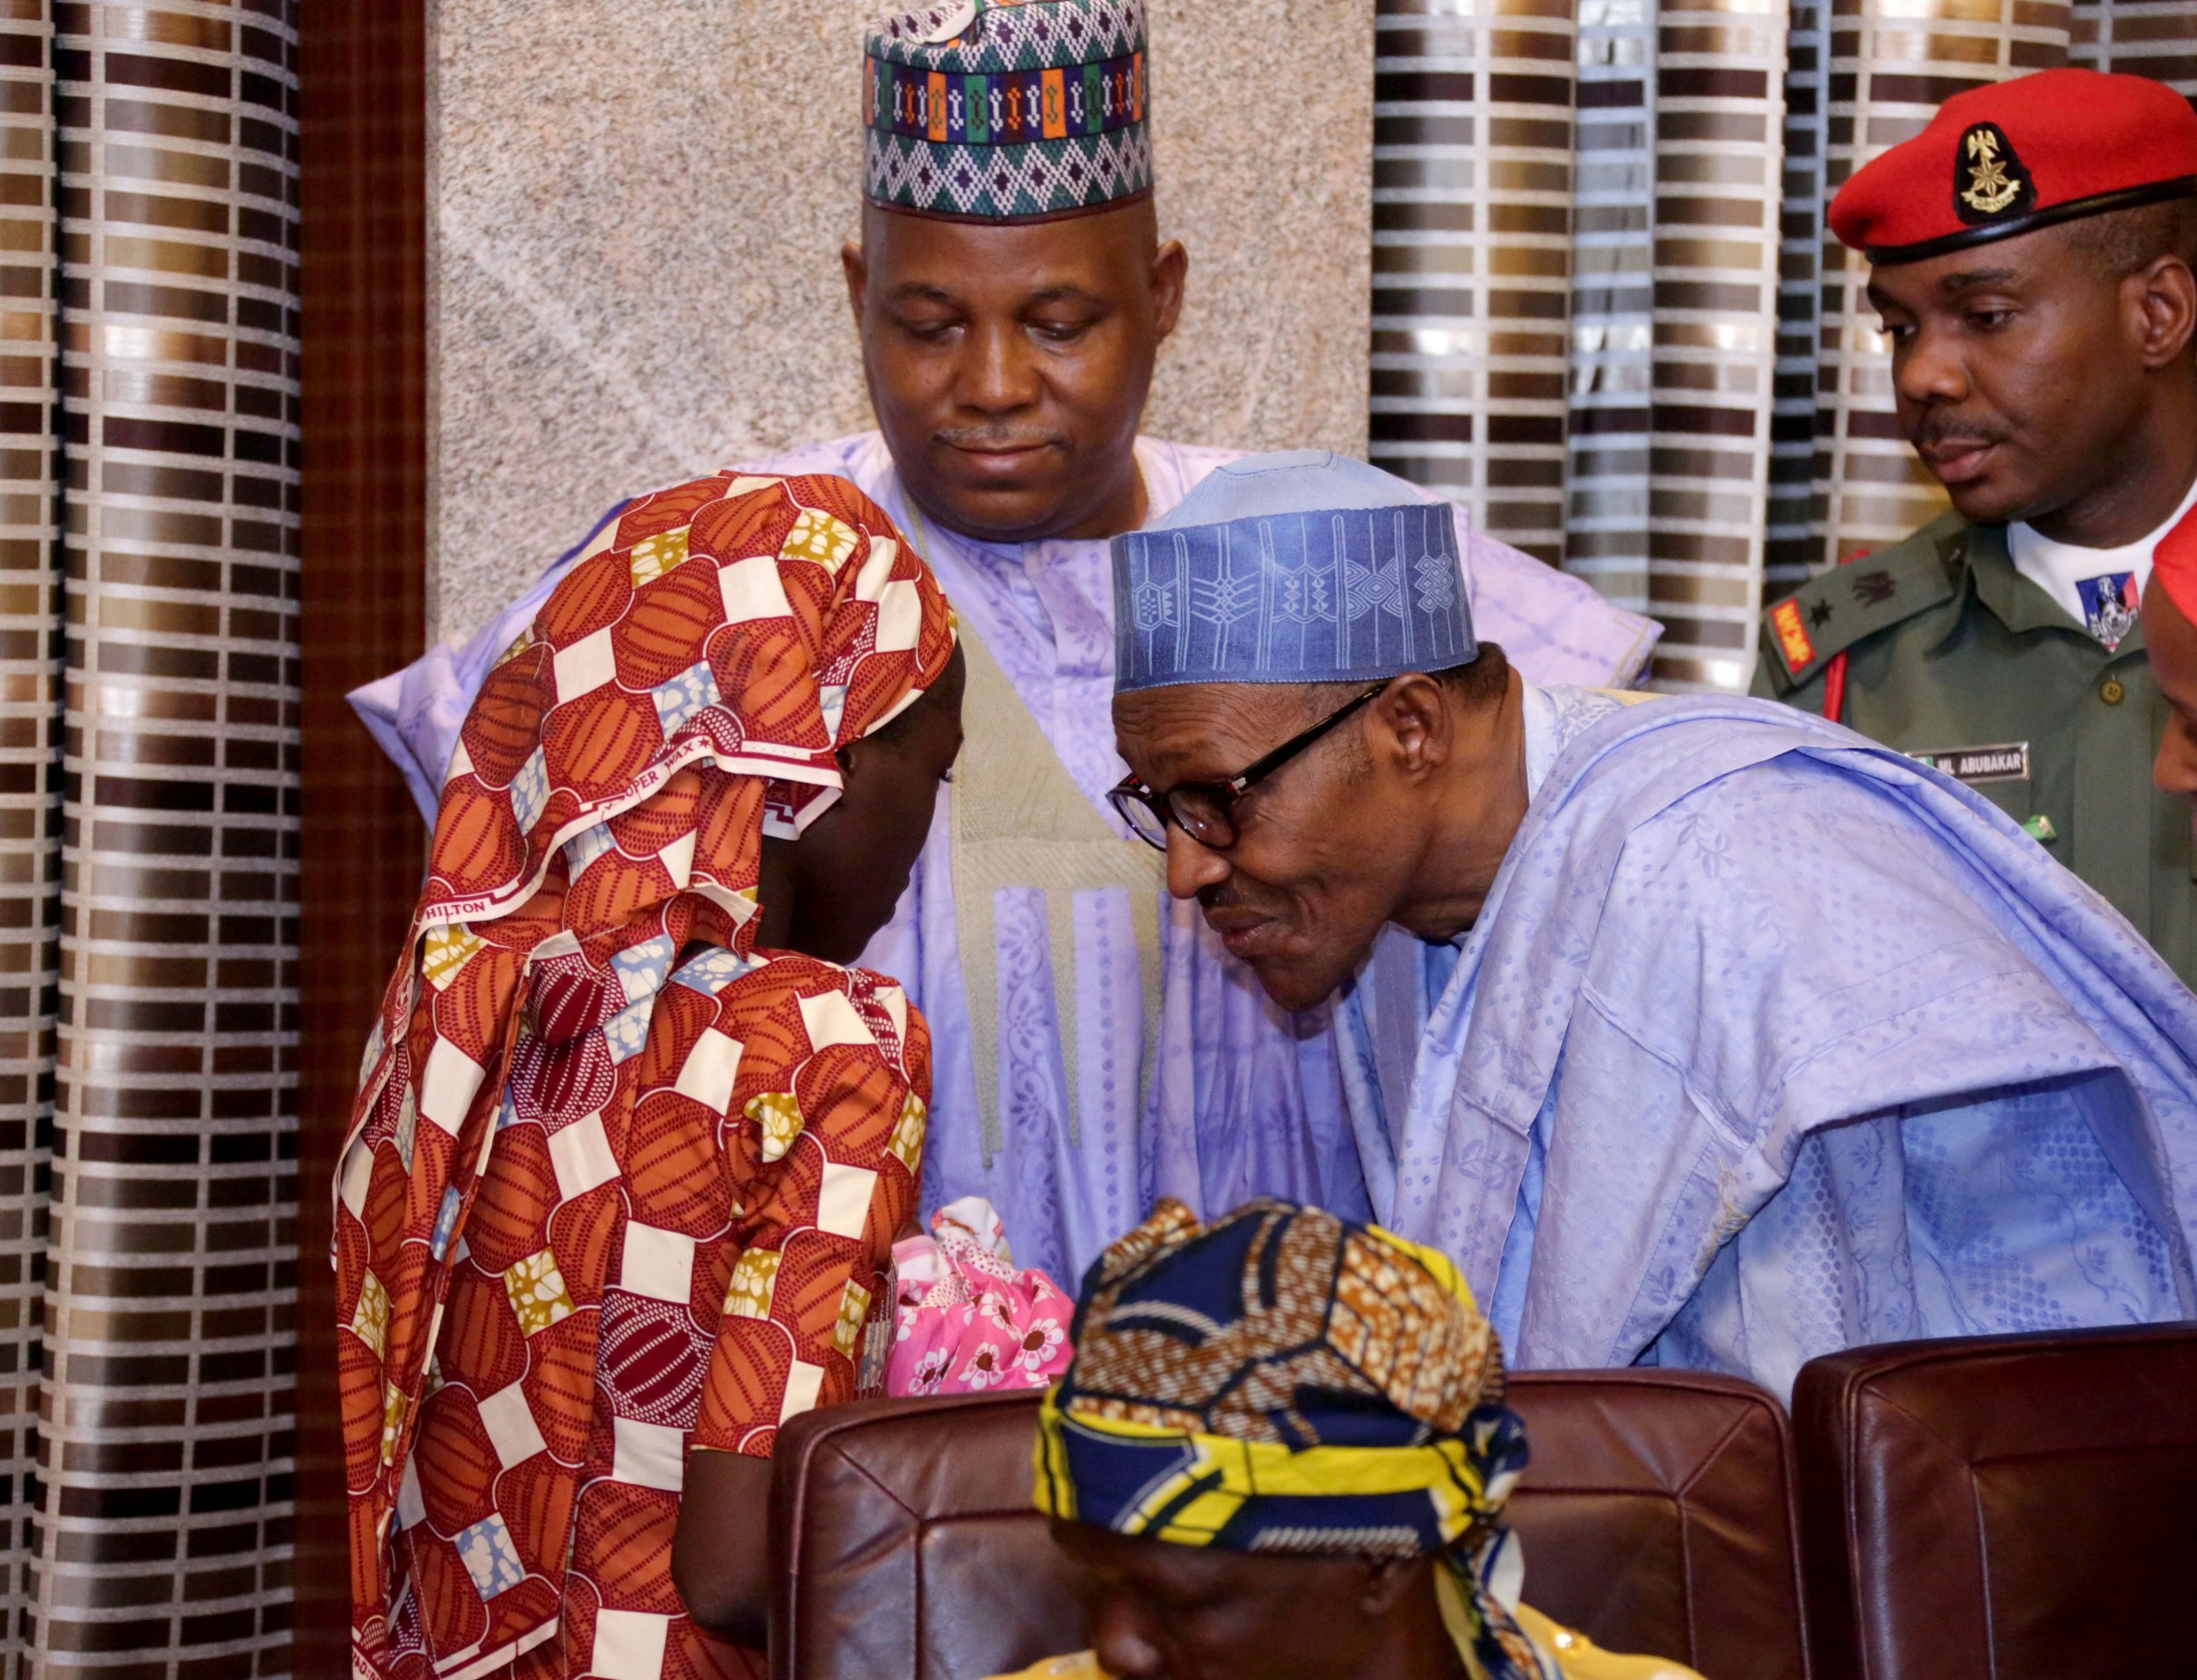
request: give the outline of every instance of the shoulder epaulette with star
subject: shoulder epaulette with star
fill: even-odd
[[[1955,545],[1948,540],[1911,539],[1886,551],[1824,572],[1772,607],[1764,614],[1762,637],[1771,668],[1782,690],[1795,687],[1811,679],[1831,659],[1866,638],[1951,598],[1955,588]]]

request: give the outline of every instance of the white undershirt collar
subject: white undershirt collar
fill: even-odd
[[[2153,554],[2159,540],[2197,506],[2197,481],[2193,481],[2175,511],[2155,529],[2133,543],[2110,547],[2086,547],[2050,539],[2024,522],[2013,522],[2008,527],[2009,551],[2017,571],[2045,590],[2071,619],[2109,645],[2116,645],[2131,626],[2134,602],[2117,598],[2110,588],[2101,590],[2098,580],[2132,577],[2137,595],[2148,586]]]

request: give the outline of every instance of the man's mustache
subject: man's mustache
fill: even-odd
[[[1037,448],[1057,445],[1064,441],[1059,433],[1026,427],[1004,425],[984,425],[945,428],[933,433],[935,440],[948,446],[969,451],[998,451]]]
[[[1996,444],[2005,441],[2003,435],[1990,428],[1953,415],[1932,411],[1924,415],[1910,432],[1911,443],[1918,448],[1932,448],[1951,444],[1982,445]]]
[[[1207,912],[1221,912],[1238,909],[1258,912],[1273,907],[1261,904],[1256,897],[1239,889],[1231,880],[1200,889],[1197,897],[1201,909]]]

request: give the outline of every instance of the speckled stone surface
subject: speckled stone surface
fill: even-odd
[[[439,0],[431,178],[438,196],[432,266],[435,508],[430,612],[432,634],[468,635],[620,496],[789,445],[871,424],[837,252],[859,223],[860,31],[878,0]],[[1249,447],[1324,446],[1362,453],[1367,414],[1373,10],[1367,0],[1154,0],[1152,87],[1161,224],[1191,249],[1189,304],[1157,378],[1145,430],[1186,440]]]

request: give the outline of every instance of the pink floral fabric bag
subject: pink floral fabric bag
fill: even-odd
[[[1043,1271],[1016,1269],[998,1215],[987,1200],[972,1195],[948,1205],[932,1215],[932,1235],[905,1238],[894,1247],[897,1311],[896,1337],[887,1365],[886,1390],[893,1395],[963,1394],[998,1388],[1043,1388],[1068,1366],[1072,1354],[1068,1336],[1074,1304]]]

